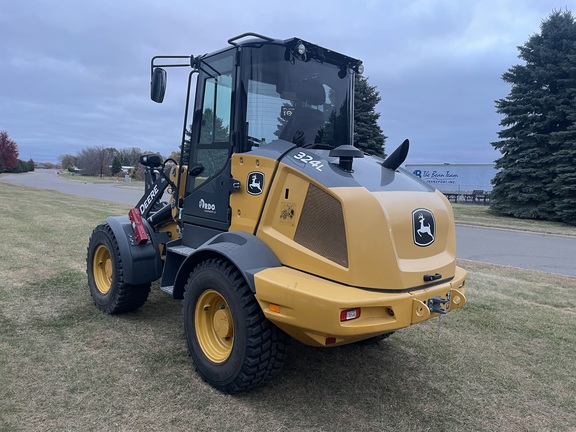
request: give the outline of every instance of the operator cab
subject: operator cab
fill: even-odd
[[[231,153],[245,153],[281,140],[287,145],[313,149],[331,150],[342,145],[351,145],[353,141],[353,92],[354,74],[361,72],[363,67],[360,61],[299,39],[278,40],[255,34],[248,33],[229,40],[230,47],[217,52],[190,59],[190,65],[193,69],[190,75],[180,166],[194,167],[200,175],[187,177],[182,217],[183,222],[223,231],[229,228],[229,194],[222,192],[231,187]],[[166,74],[158,66],[186,66],[182,65],[155,65],[156,57],[152,62],[152,99],[161,103],[166,83]],[[198,74],[194,90],[193,74]]]
[[[185,139],[186,151],[192,138],[192,144],[210,144],[227,142],[234,146],[234,152],[244,152],[280,139],[305,147],[334,148],[340,145],[352,144],[352,106],[354,74],[364,69],[360,61],[298,39],[278,40],[249,33],[229,40],[232,47],[196,58],[190,56],[190,63],[194,70],[191,74],[198,73],[196,97],[193,112],[187,115]],[[163,100],[166,76],[165,72],[154,64],[154,60],[166,57],[155,57],[152,65],[153,75],[158,75],[157,80],[153,77],[152,98],[159,103]],[[190,100],[194,99],[194,93],[189,90]],[[244,39],[255,35],[257,39]]]
[[[261,37],[237,43],[238,38],[230,40],[232,47],[216,53],[196,58],[196,64],[199,72],[192,126],[188,125],[186,135],[191,138],[190,165],[197,163],[206,164],[210,175],[222,167],[232,148],[235,153],[245,152],[281,139],[302,147],[329,149],[345,144],[352,144],[352,125],[353,71],[362,67],[360,62],[298,39],[283,41]]]

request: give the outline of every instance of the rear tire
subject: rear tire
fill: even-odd
[[[265,318],[254,296],[243,277],[232,264],[222,259],[212,259],[199,264],[189,277],[186,287],[184,302],[184,326],[189,352],[199,374],[212,386],[228,394],[232,394],[247,390],[265,382],[280,372],[287,356],[288,336]]]
[[[108,314],[116,314],[134,311],[143,305],[147,301],[151,283],[136,285],[131,285],[124,283],[123,274],[123,264],[117,240],[112,230],[107,223],[95,227],[90,238],[87,253],[87,274],[90,293],[97,308]]]

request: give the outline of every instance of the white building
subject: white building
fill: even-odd
[[[492,191],[492,187],[491,181],[494,177],[497,171],[494,164],[446,164],[408,164],[404,167],[410,172],[428,183],[443,192],[449,192],[462,193],[480,190],[487,192]]]

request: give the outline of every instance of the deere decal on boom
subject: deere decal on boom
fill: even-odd
[[[145,194],[128,216],[110,217],[93,231],[88,247],[87,272],[90,292],[98,309],[111,314],[133,311],[146,302],[152,281],[160,280],[160,289],[184,302],[184,326],[189,353],[200,375],[213,386],[229,394],[243,391],[265,382],[281,370],[290,337],[308,345],[325,347],[383,338],[401,329],[464,306],[466,272],[456,265],[454,220],[451,207],[444,195],[400,168],[409,150],[407,139],[385,160],[367,155],[353,146],[354,76],[363,70],[361,61],[299,39],[278,40],[249,32],[229,40],[228,48],[200,56],[158,56],[151,61],[151,99],[163,102],[167,78],[166,67],[190,67],[190,74],[179,162],[153,153],[140,158],[146,170]]]

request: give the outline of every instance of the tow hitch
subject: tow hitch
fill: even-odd
[[[436,313],[440,315],[445,315],[451,310],[460,308],[466,304],[466,297],[460,290],[453,288],[446,293],[445,297],[439,295],[431,297],[427,299],[422,299],[414,298],[412,306],[412,325],[421,322],[430,318],[431,314]],[[438,290],[433,293],[435,294],[442,293],[442,291]]]
[[[439,296],[433,297],[428,299],[427,305],[431,313],[447,314],[447,310],[449,309],[450,303],[450,292],[448,292],[446,298],[443,298]],[[446,303],[446,309],[441,307]]]

